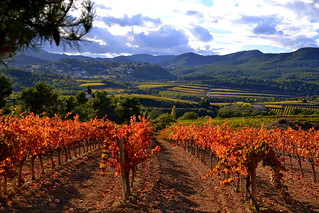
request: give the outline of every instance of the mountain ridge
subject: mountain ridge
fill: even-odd
[[[25,57],[30,57],[41,59],[45,61],[58,61],[58,60],[71,58],[79,60],[94,60],[109,61],[125,63],[136,62],[142,62],[168,67],[172,66],[176,67],[187,66],[194,66],[215,63],[223,61],[236,61],[245,62],[252,59],[260,57],[271,58],[278,58],[279,61],[284,59],[288,57],[297,56],[301,59],[308,60],[314,60],[314,55],[319,56],[319,48],[309,47],[304,47],[292,52],[282,53],[263,53],[259,50],[248,50],[240,51],[223,55],[201,55],[196,53],[190,52],[177,55],[160,55],[156,56],[148,54],[137,54],[126,56],[122,55],[111,58],[96,58],[79,55],[71,55],[52,53],[46,51],[41,49],[37,50],[26,50],[17,54],[13,59],[13,60],[18,57],[20,58]]]
[[[191,52],[178,55],[169,55],[155,56],[147,54],[139,54],[128,56],[120,56],[112,58],[94,58],[82,56],[72,56],[49,53],[45,51],[27,53],[18,55],[14,58],[19,62],[17,66],[23,67],[23,65],[42,64],[56,62],[60,60],[72,59],[89,63],[96,63],[95,61],[129,64],[130,63],[145,63],[162,67],[170,73],[179,78],[184,77],[192,77],[196,76],[197,79],[211,77],[227,78],[232,77],[236,78],[239,77],[276,80],[298,80],[314,82],[319,82],[319,48],[307,47],[292,52],[284,53],[263,53],[258,50],[251,50],[241,51],[224,55],[201,55]],[[153,72],[147,68],[149,76]],[[154,69],[154,76],[157,74]],[[160,71],[164,74],[164,69]],[[172,75],[168,77],[172,80]],[[157,71],[161,70],[157,67]]]
[[[140,54],[129,56],[120,56],[112,58],[94,58],[82,56],[72,56],[49,53],[45,51],[41,52],[31,52],[31,54],[20,54],[15,57],[15,64],[10,64],[14,67],[36,73],[36,72],[50,74],[61,74],[78,78],[91,78],[95,76],[102,76],[101,78],[118,81],[144,82],[151,81],[178,81],[212,85],[218,87],[224,87],[236,89],[241,88],[249,89],[253,91],[262,91],[279,92],[291,95],[296,94],[317,95],[319,90],[319,48],[302,48],[295,51],[287,53],[263,53],[258,50],[250,50],[237,52],[224,55],[209,55],[205,56],[194,53],[186,53],[175,56],[173,55],[155,56],[147,54]]]

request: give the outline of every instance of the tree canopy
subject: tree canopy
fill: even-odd
[[[6,102],[6,98],[10,96],[9,95],[12,93],[12,83],[9,79],[2,75],[0,75],[0,108],[3,108],[5,106]]]
[[[24,47],[36,47],[46,41],[53,43],[59,46],[61,42],[65,45],[75,46],[77,41],[80,41],[83,36],[92,28],[94,13],[93,3],[89,0],[0,0],[0,60],[6,59],[19,50]]]
[[[23,89],[19,95],[18,98],[23,108],[29,112],[33,112],[37,114],[40,114],[45,112],[50,116],[54,115],[55,111],[57,111],[57,106],[59,94],[60,93],[56,90],[50,85],[44,82],[38,82],[32,87]]]

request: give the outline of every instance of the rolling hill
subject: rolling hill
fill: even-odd
[[[272,91],[276,90],[283,93],[295,94],[308,94],[315,95],[319,90],[319,48],[302,48],[293,52],[276,54],[265,54],[257,50],[242,51],[225,55],[211,55],[205,56],[193,53],[187,53],[175,56],[174,55],[154,56],[146,54],[141,54],[129,56],[120,56],[112,58],[92,58],[81,56],[72,56],[49,53],[41,50],[37,52],[33,51],[28,51],[15,57],[13,62],[8,64],[29,70],[47,73],[64,73],[70,75],[105,75],[110,77],[114,80],[127,81],[165,81],[169,80],[194,81],[200,83],[207,83],[216,86],[224,86],[234,88],[246,88],[252,90]]]
[[[208,56],[192,56],[193,59],[189,58],[185,61],[185,57],[176,57],[174,62],[170,65],[176,67],[170,72],[179,77],[192,76],[205,76],[206,79],[209,76],[226,78],[231,77],[243,77],[260,79],[279,80],[298,80],[316,83],[319,79],[319,48],[303,48],[294,52],[277,54],[264,54],[256,50],[242,52],[221,56],[211,56],[211,58],[204,58]],[[203,63],[193,66],[189,66],[190,65],[184,62],[189,61],[198,61],[202,59]],[[186,64],[187,66],[182,66]]]
[[[23,54],[19,54],[14,58],[14,62],[8,64],[12,66],[18,66],[34,64],[45,64],[49,62],[56,62],[60,60],[72,59],[80,61],[79,64],[84,63],[96,64],[103,62],[112,62],[128,64],[137,62],[148,63],[152,65],[159,65],[177,77],[193,76],[210,76],[226,78],[229,77],[244,77],[261,79],[280,80],[298,80],[310,82],[317,82],[319,79],[319,48],[303,48],[293,52],[276,54],[265,54],[257,50],[243,51],[225,55],[211,55],[205,56],[193,53],[187,53],[175,56],[171,55],[161,56],[154,56],[146,54],[141,54],[129,56],[120,56],[113,58],[92,58],[81,56],[72,56],[50,53],[41,50],[37,52],[33,51],[28,51]],[[137,75],[138,78],[144,75]],[[153,79],[148,76],[147,79]]]

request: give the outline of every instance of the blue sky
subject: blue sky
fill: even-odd
[[[317,47],[319,43],[319,0],[94,0],[96,8],[96,16],[93,29],[85,36],[88,41],[81,44],[81,52],[67,48],[46,47],[45,50],[52,52],[63,52],[67,54],[80,54],[95,57],[112,57],[120,55],[128,55],[144,53],[155,55],[180,54],[187,52],[192,52],[204,55],[222,55],[245,50],[258,49],[265,53],[272,53],[289,52],[304,47]]]

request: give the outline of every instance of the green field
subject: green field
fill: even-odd
[[[144,90],[151,89],[157,89],[160,95],[168,97],[181,96],[194,96],[203,97],[208,96],[206,97],[233,98],[267,98],[278,97],[278,95],[278,94],[265,93],[261,92],[254,92],[234,89],[228,88],[222,88],[214,87],[207,85],[190,84],[176,83],[169,83],[165,84],[158,82],[159,83],[147,82],[149,83],[137,85],[137,87]],[[284,96],[279,96],[280,97],[286,97]]]
[[[178,102],[190,104],[197,104],[197,102],[181,100],[179,100],[171,98],[164,97],[151,95],[137,94],[118,94],[114,96],[119,97],[134,97],[140,99],[149,99],[165,101]]]
[[[169,87],[172,85],[166,84],[141,84],[136,87],[143,90],[150,89],[161,88],[165,87]]]
[[[109,94],[130,93],[131,88],[135,88],[146,92],[137,92],[139,93],[152,95],[155,94],[159,94],[159,96],[149,96],[149,98],[152,97],[156,99],[160,96],[167,98],[171,100],[177,100],[182,99],[187,100],[187,97],[192,100],[194,96],[195,97],[202,98],[202,97],[226,99],[231,102],[231,99],[236,98],[243,98],[243,100],[247,98],[254,99],[256,102],[260,99],[270,99],[276,97],[280,97],[276,94],[272,94],[259,92],[254,92],[230,88],[220,88],[215,86],[178,82],[124,82],[124,87],[121,86],[104,83],[100,76],[93,76],[97,79],[83,79],[77,80],[80,87],[91,87],[95,90],[97,89],[107,91]],[[298,103],[296,102],[263,102],[262,104],[272,108],[281,108],[281,105],[287,103]],[[224,105],[224,103],[217,103],[213,105]],[[283,98],[286,98],[284,96],[280,96]],[[106,78],[105,76],[102,77]]]
[[[162,96],[168,97],[181,96],[202,96],[200,95],[195,93],[191,93],[178,91],[166,90],[168,91],[161,91],[158,93]]]
[[[279,95],[273,94],[260,93],[252,92],[248,92],[239,90],[225,89],[211,89],[207,94],[207,96],[216,97],[235,97],[252,98],[269,98],[278,96]]]
[[[207,90],[208,92],[209,88],[209,87],[202,85],[203,86],[199,85],[186,84],[188,85],[180,84],[175,84],[165,90],[160,91],[160,94],[164,96],[177,96],[175,95],[184,96],[204,96]]]
[[[95,86],[102,86],[107,85],[105,83],[97,82],[92,82],[90,83],[84,83],[79,85],[80,87]]]
[[[144,90],[146,93],[150,92],[154,93],[154,90],[157,90],[159,95],[170,98],[193,96],[197,97],[236,98],[253,98],[257,100],[263,98],[284,97],[286,96],[278,96],[277,94],[273,94],[260,92],[254,92],[236,89],[230,88],[220,88],[215,86],[185,83],[179,82],[136,82],[130,84],[140,90]],[[81,87],[86,87],[88,86],[97,87],[101,90],[108,90],[112,93],[118,93],[118,88],[114,88],[103,83],[102,84],[101,76],[95,76],[97,80],[93,79],[85,79],[77,80]],[[279,105],[274,103],[268,103],[271,105]],[[128,92],[131,89],[127,88]],[[119,91],[123,93],[123,90]]]
[[[201,95],[206,91],[203,89],[189,87],[177,86],[171,88],[168,90],[174,91],[188,93],[197,94]]]
[[[268,127],[272,124],[273,124],[283,119],[291,119],[297,121],[304,122],[308,122],[319,123],[319,116],[316,116],[313,115],[309,116],[275,116],[253,117],[244,117],[222,118],[214,118],[212,119],[207,117],[196,119],[198,120],[185,120],[179,121],[180,123],[187,124],[202,124],[206,123],[210,121],[214,124],[218,125],[226,123],[231,126],[235,128],[242,127],[259,127],[263,126]]]
[[[77,79],[76,82],[81,83],[96,83],[101,82],[101,80],[89,79]]]
[[[117,94],[125,91],[124,89],[114,88],[104,88],[102,89],[93,89],[92,88],[93,92],[100,91],[105,91],[109,94]]]
[[[291,104],[299,104],[303,102],[300,100],[294,100],[292,101],[281,101],[265,102],[260,102],[256,104],[271,105],[276,105]]]

